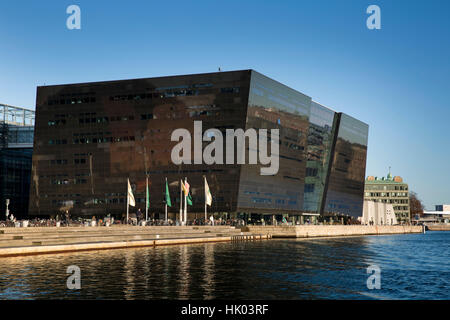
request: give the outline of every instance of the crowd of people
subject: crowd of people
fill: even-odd
[[[185,223],[177,219],[155,219],[157,218],[146,219],[144,214],[139,210],[134,214],[129,214],[128,221],[126,215],[123,215],[121,219],[116,219],[109,214],[100,218],[93,216],[91,218],[81,217],[74,218],[70,216],[69,211],[58,213],[52,218],[36,218],[24,220],[18,220],[12,214],[8,215],[7,220],[0,222],[0,227],[50,227],[55,226],[59,227],[74,226],[107,226],[125,224],[138,226],[179,226],[183,225],[194,226],[212,225],[231,226],[260,225],[292,225],[294,222],[290,222],[284,217],[280,220],[251,219],[245,220],[241,218],[215,218],[211,214],[208,219],[202,218],[196,218]],[[307,218],[302,224],[328,224],[331,222],[323,221],[311,221]],[[342,221],[334,221],[334,224],[355,224],[356,222],[352,220],[346,220]],[[298,220],[295,224],[301,224]]]
[[[129,216],[128,221],[124,215],[121,219],[115,219],[113,216],[109,215],[99,218],[94,217],[88,218],[82,217],[72,218],[67,211],[64,215],[56,214],[54,218],[47,218],[17,219],[13,215],[9,215],[7,220],[0,221],[0,227],[65,227],[70,226],[74,227],[79,226],[107,226],[124,224],[146,226],[176,226],[187,225],[191,226],[212,225],[242,226],[248,224],[242,219],[225,219],[221,218],[215,219],[212,215],[207,219],[202,218],[191,220],[189,220],[186,224],[178,220],[168,219],[169,220],[153,218],[146,220],[143,214],[134,214]]]
[[[0,221],[0,227],[57,227],[65,227],[72,226],[70,227],[95,226],[106,226],[126,224],[126,219],[122,220],[117,220],[105,218],[97,219],[93,217],[90,219],[83,218],[64,220],[38,218],[23,220],[13,220]],[[205,221],[204,219],[195,219],[184,224],[178,220],[167,219],[169,220],[159,219],[139,220],[130,218],[127,225],[164,226],[176,226],[187,225],[192,226],[213,225],[242,226],[246,224],[244,220],[240,219],[218,219],[213,222],[210,220]]]
[[[42,218],[38,218],[19,220],[16,219],[12,220],[0,221],[0,227],[62,227],[103,226],[122,225],[127,223],[126,218],[120,219],[115,219],[112,217],[105,217],[97,219],[94,215],[92,218],[81,218],[81,217],[74,219]],[[205,220],[204,218],[190,220],[186,223],[184,223],[179,220],[168,219],[167,221],[163,219],[138,219],[133,217],[128,219],[128,225],[139,226],[179,226],[183,225],[194,226],[202,226],[206,225],[211,226],[238,226],[253,225],[289,225],[290,223],[284,220],[278,221],[266,221],[254,220],[234,219],[224,219],[220,218],[216,219],[209,219]],[[305,221],[305,224],[313,224],[309,221]]]

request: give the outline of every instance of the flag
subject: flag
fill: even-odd
[[[187,204],[192,206],[192,198],[189,192],[190,186],[188,182],[187,183],[187,179],[183,185],[182,183],[182,187],[186,197],[186,200]]]
[[[167,180],[167,179],[166,177],[165,193],[165,202],[167,206],[171,207],[171,201],[170,197],[169,188]]]
[[[204,177],[205,185],[205,201],[207,205],[211,206],[212,202],[212,195],[211,195],[209,187],[207,182],[206,177]]]
[[[183,182],[181,178],[180,182],[181,180],[181,188],[183,192],[184,194],[185,192],[185,187]]]
[[[187,182],[186,183],[185,185],[181,179],[181,186],[185,196],[188,196],[189,190],[189,186]]]
[[[146,191],[146,208],[148,209],[150,208],[149,195],[149,189],[148,182],[147,180]]]
[[[187,191],[186,191],[188,195],[190,188],[190,186],[188,182],[187,183],[187,178],[185,181],[185,187]]]
[[[189,192],[188,195],[186,199],[187,200],[187,204],[192,206],[193,205],[192,200],[191,194]]]
[[[129,179],[127,179],[128,183],[128,193],[127,197],[128,203],[129,205],[134,207],[135,205],[135,198],[134,198],[130,183]]]

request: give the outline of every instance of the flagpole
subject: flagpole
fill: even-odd
[[[205,224],[207,220],[207,197],[206,182],[206,178],[204,175],[204,183],[205,193],[204,191],[205,195]]]
[[[129,179],[127,179],[127,213],[126,224],[128,224],[129,216],[129,191],[128,189]]]
[[[167,196],[166,194],[165,209],[165,220],[167,223],[168,219],[168,211],[167,200]],[[166,187],[167,185],[167,176],[166,178]]]
[[[148,221],[148,216],[149,199],[148,180],[148,174],[146,177],[146,221]]]
[[[182,220],[182,225],[184,225],[185,218],[184,217],[184,213],[186,210],[187,203],[186,202],[186,197],[184,195],[184,190],[183,192],[183,205]]]
[[[180,213],[179,211],[180,215],[180,224],[182,223],[183,217],[182,219],[182,214],[183,210],[182,209],[183,205],[182,190],[182,181],[180,178]]]
[[[187,196],[185,193],[185,201],[184,216],[184,222],[186,226],[187,224]],[[186,187],[187,180],[186,176],[185,179],[185,185]]]

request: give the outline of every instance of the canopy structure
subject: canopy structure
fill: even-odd
[[[21,126],[34,126],[35,118],[35,111],[33,110],[8,105],[0,103],[0,121],[7,124]]]

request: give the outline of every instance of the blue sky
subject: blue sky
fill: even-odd
[[[402,176],[430,209],[438,203],[450,203],[450,132],[448,128],[450,116],[450,1],[371,1],[252,1],[245,0],[211,1],[24,1],[0,2],[0,102],[13,105],[34,108],[37,85],[121,79],[216,71],[219,66],[224,70],[254,69],[310,96],[320,103],[358,118],[370,125],[367,175],[384,176],[392,166],[392,174]],[[81,7],[81,30],[67,30],[66,25],[66,9],[71,3]],[[376,3],[381,9],[381,30],[369,30],[366,26],[366,7]]]

